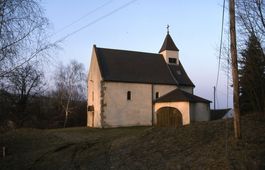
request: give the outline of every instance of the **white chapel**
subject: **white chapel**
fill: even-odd
[[[195,86],[185,71],[180,59],[179,51],[168,31],[161,48],[158,53],[149,53],[137,51],[122,50],[118,49],[101,48],[94,45],[93,48],[88,77],[87,122],[87,126],[101,128],[117,127],[136,126],[152,126],[150,125],[177,127],[189,124],[195,121],[206,121],[210,120],[210,101],[206,99],[194,95],[194,90]]]

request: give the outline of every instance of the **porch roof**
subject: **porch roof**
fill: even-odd
[[[195,103],[199,102],[204,103],[210,103],[212,102],[208,100],[192,94],[179,89],[176,89],[162,96],[157,99],[156,99],[155,103],[172,102],[187,101]]]

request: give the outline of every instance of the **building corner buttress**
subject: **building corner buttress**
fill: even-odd
[[[100,89],[100,107],[101,113],[100,111],[101,126],[103,128],[107,127],[106,120],[105,122],[106,117],[104,113],[105,113],[104,110],[105,112],[105,108],[107,105],[105,102],[104,97],[105,99],[105,93],[106,89],[105,82],[103,81],[101,81],[100,86],[101,86]]]

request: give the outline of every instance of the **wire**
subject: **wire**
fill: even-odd
[[[220,94],[224,97],[225,96],[226,98],[227,94],[227,93],[220,90],[216,90],[216,92]],[[232,92],[229,92],[228,94],[229,96],[233,96]]]
[[[122,9],[128,6],[138,0],[132,0],[128,2],[119,7],[104,15],[94,20],[87,24],[72,32],[68,34],[64,37],[59,40],[60,41],[62,41],[77,33],[86,28],[106,18],[107,17],[108,17]]]
[[[219,49],[218,65],[217,77],[216,82],[216,89],[218,86],[219,77],[220,71],[220,66],[222,51],[223,39],[224,21],[225,5],[225,1],[227,0],[223,0],[223,4],[222,17],[221,32],[220,44]]]
[[[94,9],[90,11],[84,15],[80,17],[71,23],[63,27],[56,32],[50,36],[50,37],[54,36],[68,28],[82,20],[88,16],[94,13],[102,8],[106,6],[112,2],[114,1],[112,0],[110,0],[108,1],[100,6],[99,6]]]
[[[119,7],[104,15],[96,19],[84,26],[68,34],[64,37],[53,42],[52,44],[56,44],[61,42],[73,35],[84,29],[89,26],[90,26],[107,17],[108,17],[122,9],[128,6],[138,0],[132,0],[128,2]],[[44,50],[42,48],[39,52],[38,50],[37,52],[32,54],[28,59],[17,65],[10,70],[0,74],[0,77],[4,76],[10,72],[21,66],[27,62],[28,62],[34,58],[41,52]],[[90,12],[90,14],[106,5],[107,5],[107,3]],[[75,22],[77,22],[85,17],[85,15],[76,20]],[[74,24],[74,22],[70,24],[65,27],[68,27]],[[85,14],[88,15],[89,15],[89,13]],[[109,4],[111,2],[110,0]],[[56,35],[58,33],[57,31]],[[53,36],[56,34],[52,35]]]

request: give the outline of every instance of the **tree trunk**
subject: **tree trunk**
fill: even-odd
[[[65,128],[67,124],[68,118],[68,110],[65,111],[65,115],[64,126],[63,127]]]
[[[65,111],[65,115],[64,128],[66,127],[68,119],[69,111],[69,107],[71,96],[72,96],[70,92],[70,95],[68,97],[66,106]]]

